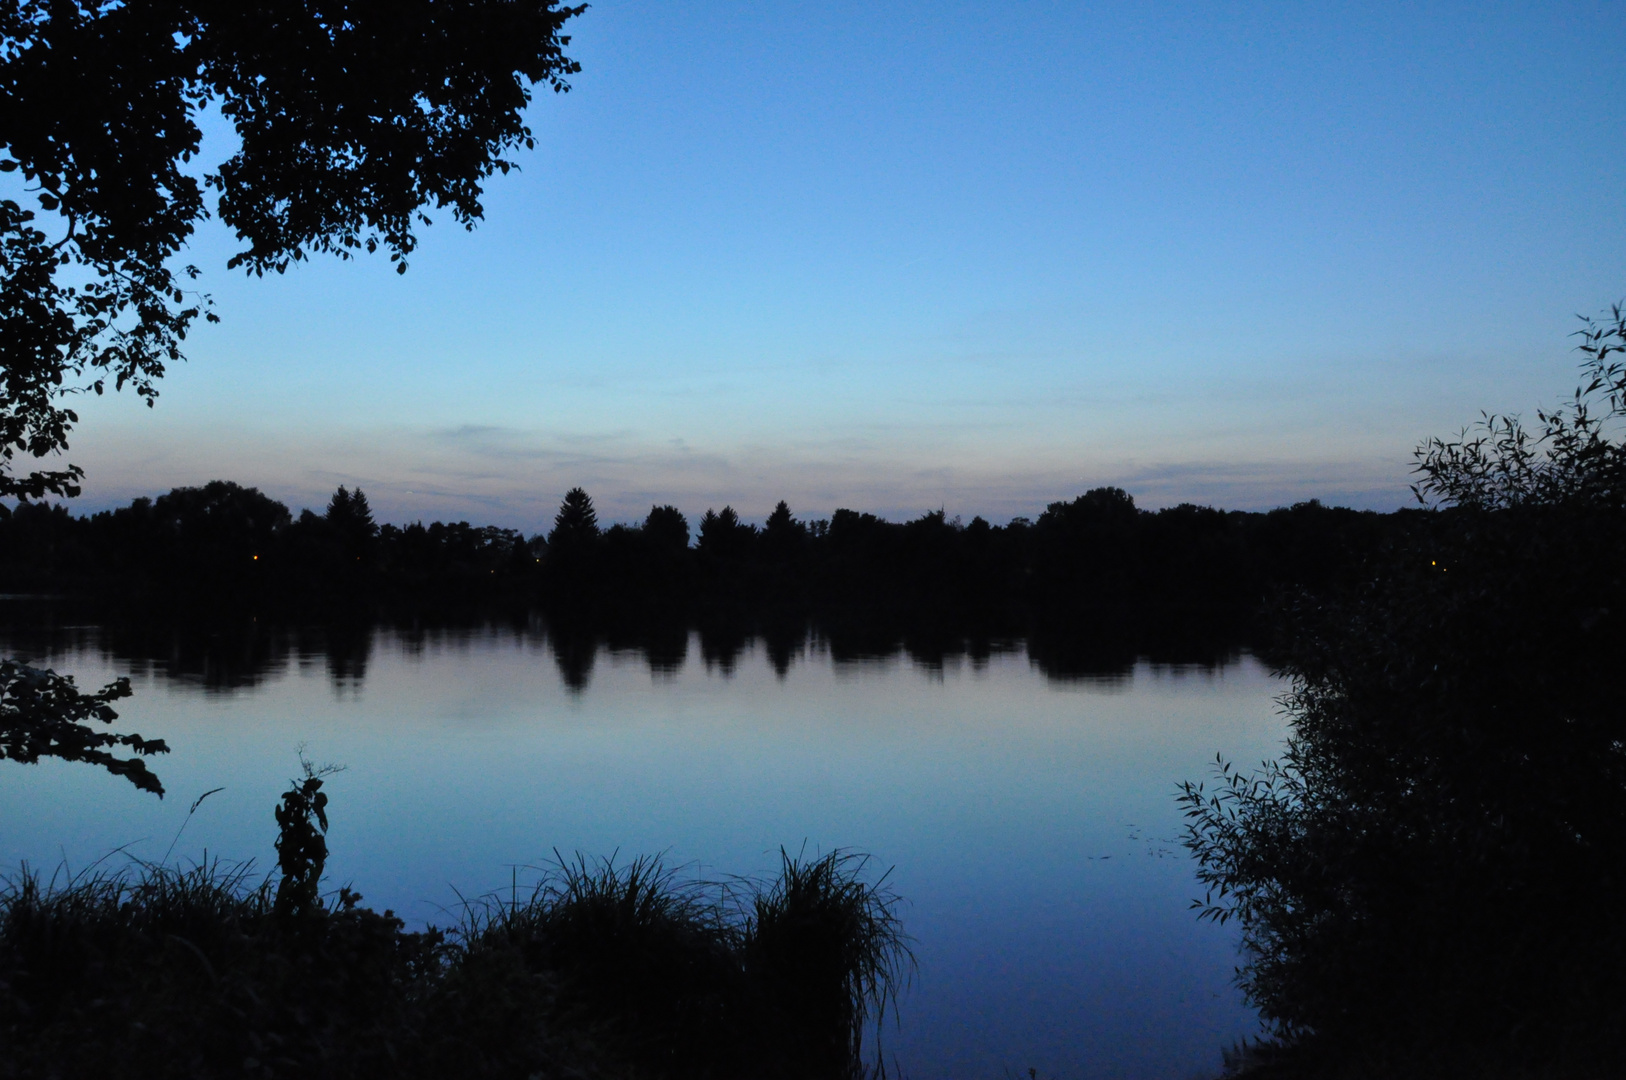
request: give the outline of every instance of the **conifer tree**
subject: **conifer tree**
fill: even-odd
[[[595,510],[590,497],[584,489],[575,486],[566,494],[555,517],[553,530],[549,535],[548,542],[550,546],[577,546],[590,544],[598,538],[600,533]]]

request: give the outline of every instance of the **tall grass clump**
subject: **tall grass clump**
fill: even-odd
[[[899,900],[884,884],[863,881],[866,858],[839,851],[810,861],[785,856],[777,880],[684,881],[654,856],[617,865],[614,859],[557,858],[523,899],[488,897],[466,904],[458,938],[458,969],[449,979],[485,981],[493,971],[546,973],[548,1027],[591,1047],[600,1066],[641,1076],[843,1078],[880,1073],[879,1023],[913,963],[897,912]],[[864,1032],[873,1029],[878,1040],[872,1066],[863,1062]]]
[[[884,883],[863,880],[866,859],[839,851],[810,861],[786,856],[777,880],[683,881],[657,858],[556,860],[528,890],[466,901],[456,927],[409,932],[392,911],[374,912],[350,888],[318,893],[327,822],[320,771],[308,767],[278,804],[280,878],[217,860],[179,867],[136,861],[48,879],[25,867],[0,887],[0,1077],[506,1078],[573,1077],[842,1080],[880,1071],[879,1022],[912,962],[897,914],[898,900]],[[872,1025],[878,1040],[872,1066],[863,1062],[864,1036]]]
[[[98,869],[61,880],[45,880],[25,867],[0,892],[0,1077],[179,1077],[316,1075],[387,1076],[409,1040],[423,978],[437,966],[438,933],[405,933],[400,919],[356,906],[356,894],[346,892],[316,918],[296,922],[276,914],[271,881],[254,881],[253,867],[214,861],[183,868],[137,863],[118,871]]]
[[[782,851],[782,873],[769,887],[754,891],[750,916],[741,930],[740,949],[747,978],[755,992],[757,1032],[804,1076],[855,1076],[863,1073],[862,1044],[866,1029],[874,1031],[876,1068],[883,1071],[879,1042],[885,1016],[914,963],[899,917],[897,899],[882,880],[872,885],[861,877],[868,858],[839,850],[807,862]]]
[[[523,898],[485,898],[465,905],[462,924],[455,933],[461,953],[452,981],[482,985],[492,980],[541,979],[546,987],[529,993],[534,1015],[549,1031],[564,1032],[595,1047],[603,1066],[639,1075],[666,1076],[734,1075],[741,1028],[735,1024],[739,991],[739,966],[734,955],[735,928],[726,919],[719,896],[703,884],[682,882],[656,857],[640,857],[619,866],[613,857],[594,862],[579,854],[571,860],[557,859]]]

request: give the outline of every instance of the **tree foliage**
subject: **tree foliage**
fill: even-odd
[[[555,517],[553,528],[548,537],[549,547],[566,548],[591,544],[600,534],[596,512],[590,497],[583,488],[577,487],[567,492]]]
[[[301,753],[302,776],[291,781],[275,808],[278,836],[274,846],[277,853],[280,877],[273,908],[280,916],[309,918],[321,911],[320,886],[329,852],[326,841],[328,795],[321,791],[325,777],[343,768],[335,765],[315,766]]]
[[[1626,725],[1615,672],[1626,643],[1626,582],[1619,556],[1626,531],[1621,350],[1626,334],[1619,308],[1583,330],[1584,378],[1566,407],[1540,412],[1533,432],[1516,417],[1486,416],[1478,429],[1417,448],[1417,496],[1432,508],[1348,589],[1301,597],[1288,612],[1281,667],[1292,683],[1283,703],[1293,728],[1281,758],[1250,774],[1222,765],[1216,786],[1185,785],[1188,839],[1209,895],[1198,904],[1205,918],[1239,922],[1247,959],[1239,975],[1244,990],[1288,1045],[1329,1048],[1381,1042],[1433,1048],[1466,1068],[1463,1047],[1494,1048],[1503,1064],[1570,1054],[1569,1067],[1593,1068],[1626,1055],[1619,1020],[1626,1011],[1626,936],[1614,907],[1626,883]]]
[[[80,691],[71,677],[9,659],[0,661],[0,758],[31,765],[46,757],[99,765],[115,776],[123,776],[140,789],[163,796],[163,786],[141,758],[120,758],[111,749],[125,746],[138,755],[150,755],[169,751],[163,740],[141,738],[140,734],[118,734],[93,728],[90,722],[111,723],[118,715],[111,703],[132,694],[128,678],[121,678],[92,694]]]
[[[213,319],[207,299],[185,288],[197,269],[172,265],[199,220],[207,216],[205,189],[216,192],[215,213],[243,244],[227,265],[253,273],[280,272],[311,254],[385,250],[403,272],[428,209],[443,209],[467,228],[480,219],[485,179],[515,167],[507,152],[535,145],[522,114],[538,81],[562,92],[578,66],[565,55],[564,23],[583,9],[548,0],[273,0],[224,4],[201,0],[125,4],[114,0],[0,0],[0,170],[21,177],[26,197],[0,199],[0,495],[22,498],[77,494],[78,467],[17,474],[13,461],[63,451],[77,414],[63,402],[71,394],[129,386],[151,404],[166,364],[181,359],[181,344],[198,317]],[[203,144],[197,116],[212,105],[234,126],[237,150],[200,178],[190,163]]]
[[[482,216],[483,183],[515,166],[506,153],[535,145],[522,114],[538,81],[562,92],[578,66],[563,54],[565,22],[585,9],[549,0],[163,0],[0,0],[0,173],[12,175],[11,197],[0,198],[0,497],[23,500],[79,494],[80,467],[20,470],[17,462],[65,452],[78,413],[67,405],[74,394],[129,388],[152,405],[160,379],[198,318],[215,319],[208,300],[185,287],[200,272],[173,263],[207,209],[204,190],[216,191],[215,213],[243,245],[227,264],[260,276],[316,254],[385,250],[403,273],[429,209],[442,209],[469,229]],[[150,790],[162,791],[139,760],[118,761],[98,746],[160,746],[132,736],[103,736],[78,721],[112,717],[104,695],[80,695],[53,673],[9,664],[7,755],[31,761],[45,755],[95,761]],[[237,150],[200,178],[191,164],[203,144],[197,116],[212,105],[234,126]],[[372,524],[359,491],[343,523],[353,533]]]
[[[1485,414],[1476,430],[1463,432],[1455,439],[1430,438],[1417,451],[1419,482],[1412,488],[1423,504],[1485,510],[1543,506],[1581,506],[1618,507],[1626,498],[1626,445],[1620,438],[1620,422],[1626,415],[1626,364],[1615,358],[1626,353],[1626,309],[1617,303],[1605,319],[1586,319],[1578,348],[1585,357],[1582,381],[1564,408],[1536,411],[1538,429],[1533,431],[1516,415]]]
[[[668,504],[652,506],[643,524],[643,531],[659,549],[668,552],[682,553],[689,547],[690,531],[687,519],[677,507]]]

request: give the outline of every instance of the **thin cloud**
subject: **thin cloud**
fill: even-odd
[[[604,520],[640,520],[652,503],[673,503],[693,517],[728,503],[749,520],[761,520],[781,498],[803,517],[822,517],[843,506],[902,520],[939,507],[968,519],[976,514],[997,521],[1040,513],[1046,504],[1104,484],[1124,487],[1147,509],[1188,501],[1236,509],[1264,509],[1309,499],[1390,510],[1409,500],[1407,461],[1230,460],[1218,455],[1169,460],[1107,458],[1058,446],[1031,453],[995,452],[976,438],[946,439],[925,449],[907,447],[881,431],[708,446],[677,439],[648,440],[629,433],[551,434],[493,425],[457,427],[287,434],[171,429],[168,438],[132,445],[128,437],[83,441],[74,455],[90,472],[80,507],[89,511],[126,504],[131,498],[223,478],[254,485],[293,507],[322,509],[338,484],[365,489],[376,514],[385,521],[469,520],[538,532],[547,529],[564,491],[579,485],[592,492]]]

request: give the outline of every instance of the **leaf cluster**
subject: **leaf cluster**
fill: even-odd
[[[281,876],[275,899],[275,912],[286,917],[308,917],[320,909],[320,886],[328,854],[325,835],[328,828],[327,807],[328,797],[322,790],[324,777],[341,770],[341,766],[316,767],[301,754],[303,776],[293,781],[274,809],[279,834],[275,844]]]
[[[12,459],[64,451],[76,413],[62,404],[64,395],[130,386],[151,405],[157,384],[199,315],[213,321],[208,299],[184,288],[198,270],[171,264],[207,210],[204,189],[218,193],[214,211],[244,245],[227,263],[259,275],[320,253],[386,250],[402,272],[416,243],[414,226],[430,222],[425,209],[444,209],[467,228],[481,218],[483,181],[515,167],[506,153],[535,143],[522,115],[537,81],[563,92],[579,66],[564,55],[563,24],[584,9],[546,0],[351,0],[121,3],[108,0],[0,0],[0,171],[18,175],[34,205],[0,198],[0,496],[76,495],[78,468],[13,475]],[[200,177],[191,165],[203,142],[197,116],[212,105],[234,125],[236,152]]]
[[[1581,380],[1565,407],[1536,410],[1537,429],[1532,430],[1516,415],[1485,413],[1476,428],[1463,430],[1455,439],[1431,438],[1417,448],[1413,490],[1420,504],[1486,510],[1531,506],[1620,505],[1626,498],[1626,443],[1621,440],[1621,420],[1626,417],[1626,365],[1614,357],[1626,351],[1626,310],[1616,303],[1604,319],[1584,318],[1578,349],[1585,357]]]
[[[108,724],[118,718],[112,703],[132,694],[128,678],[120,678],[94,693],[79,691],[72,677],[29,665],[17,659],[0,659],[0,758],[31,765],[46,757],[88,763],[127,779],[138,788],[163,796],[163,786],[140,757],[122,758],[110,750],[125,746],[139,756],[169,752],[164,740],[144,738],[138,734],[118,734],[91,726],[91,722]]]

